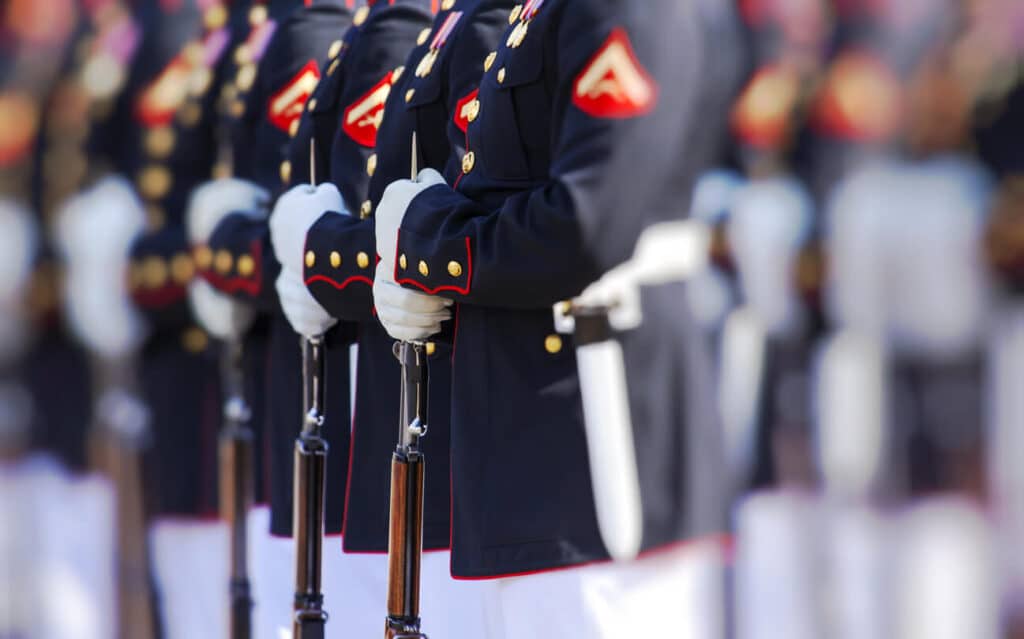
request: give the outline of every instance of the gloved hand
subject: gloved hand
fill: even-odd
[[[403,288],[395,283],[391,277],[382,277],[379,273],[375,279],[373,289],[374,303],[379,319],[386,330],[394,339],[405,341],[422,341],[440,332],[442,322],[450,318],[451,313],[448,307],[454,302],[446,298],[432,296]]]
[[[56,240],[67,262],[67,275],[64,290],[64,296],[71,328],[90,350],[104,357],[121,357],[135,346],[142,336],[142,320],[130,300],[125,278],[131,244],[145,227],[145,213],[142,205],[129,184],[121,177],[110,177],[71,199],[57,215]]]
[[[195,189],[190,199],[186,215],[186,223],[189,242],[194,245],[206,244],[216,227],[224,217],[234,212],[244,213],[258,219],[265,217],[269,195],[265,190],[250,182],[234,178],[224,178],[208,182]]]
[[[415,180],[400,180],[388,185],[374,215],[377,251],[381,258],[377,266],[373,290],[375,307],[380,321],[390,335],[396,339],[406,341],[421,341],[439,332],[441,323],[450,317],[451,300],[427,295],[400,287],[394,280],[395,258],[399,228],[410,203],[422,191],[435,185],[444,183],[443,177],[434,169],[423,169]]]
[[[415,180],[399,180],[391,183],[384,192],[375,212],[374,218],[377,252],[381,259],[376,271],[379,276],[382,270],[390,276],[394,273],[398,232],[408,206],[417,195],[428,188],[440,184],[444,184],[444,178],[437,171],[428,168],[421,171]]]
[[[255,316],[255,311],[248,305],[218,291],[206,281],[198,278],[190,283],[188,289],[189,302],[195,318],[206,331],[218,339],[227,340],[240,338],[249,327]]]
[[[276,288],[281,306],[290,324],[295,332],[307,338],[321,335],[337,322],[315,299],[307,289],[301,275],[290,269],[284,267],[276,281]]]
[[[271,214],[269,222],[272,244],[277,258],[284,270],[290,270],[302,277],[306,236],[311,226],[326,212],[340,212],[347,215],[341,195],[335,185],[328,182],[315,187],[304,184],[296,185],[278,199]]]

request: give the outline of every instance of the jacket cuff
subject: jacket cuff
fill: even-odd
[[[306,237],[303,280],[314,299],[333,316],[342,320],[365,321],[373,317],[372,287],[376,268],[375,233],[372,219],[362,220],[331,212],[323,214],[310,228]]]
[[[273,285],[280,271],[280,265],[274,257],[270,244],[269,229],[266,220],[255,220],[243,213],[232,213],[224,218],[217,226],[211,236],[208,244],[194,247],[193,252],[199,274],[220,292],[255,304],[260,310],[273,311],[277,306],[276,292]]]

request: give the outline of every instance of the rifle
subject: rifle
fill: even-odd
[[[228,524],[230,533],[229,638],[234,639],[248,639],[252,636],[251,613],[253,604],[247,567],[247,516],[253,501],[253,455],[254,435],[250,427],[251,412],[245,398],[242,365],[242,345],[239,339],[234,339],[227,345],[223,363],[223,377],[226,387],[226,397],[223,410],[224,424],[219,437],[219,484],[221,517]]]
[[[385,639],[427,639],[420,631],[419,604],[420,568],[422,549],[424,468],[424,457],[419,447],[419,439],[427,433],[428,372],[426,346],[422,343],[396,342],[393,351],[402,366],[398,443],[392,457],[389,522],[387,619],[385,629]]]
[[[295,443],[293,527],[297,546],[293,633],[294,639],[323,639],[328,614],[323,610],[323,596],[321,590],[322,539],[324,527],[325,470],[328,445],[322,436],[325,384],[326,380],[324,339],[321,335],[302,340],[304,414],[302,430]]]
[[[96,403],[96,416],[91,436],[94,465],[110,479],[115,493],[115,524],[117,636],[122,639],[153,639],[158,636],[158,624],[148,546],[142,470],[143,454],[151,442],[148,410],[126,381],[132,378],[128,363],[103,361],[96,366],[101,391]]]

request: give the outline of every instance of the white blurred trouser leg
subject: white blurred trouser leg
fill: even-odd
[[[227,636],[229,608],[229,539],[227,525],[219,521],[193,521],[177,519],[159,519],[152,524],[150,534],[153,561],[160,603],[160,615],[166,639],[219,639]]]
[[[667,636],[679,639],[719,639],[724,635],[723,562],[721,543],[708,540],[653,554],[631,562],[605,563],[527,576],[474,583],[485,602],[485,617],[479,632],[462,635],[498,639],[561,639],[565,637],[588,637],[602,639],[626,639]]]
[[[292,616],[292,606],[294,597],[295,547],[294,540],[290,538],[272,537],[269,532],[270,510],[266,505],[252,509],[249,519],[251,592],[254,601],[253,618],[253,639],[283,639],[291,636]]]

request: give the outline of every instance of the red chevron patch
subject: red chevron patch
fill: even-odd
[[[657,102],[658,86],[639,62],[624,28],[615,28],[605,42],[576,78],[573,93],[573,104],[582,111],[594,117],[622,119],[640,116],[653,110]]]

